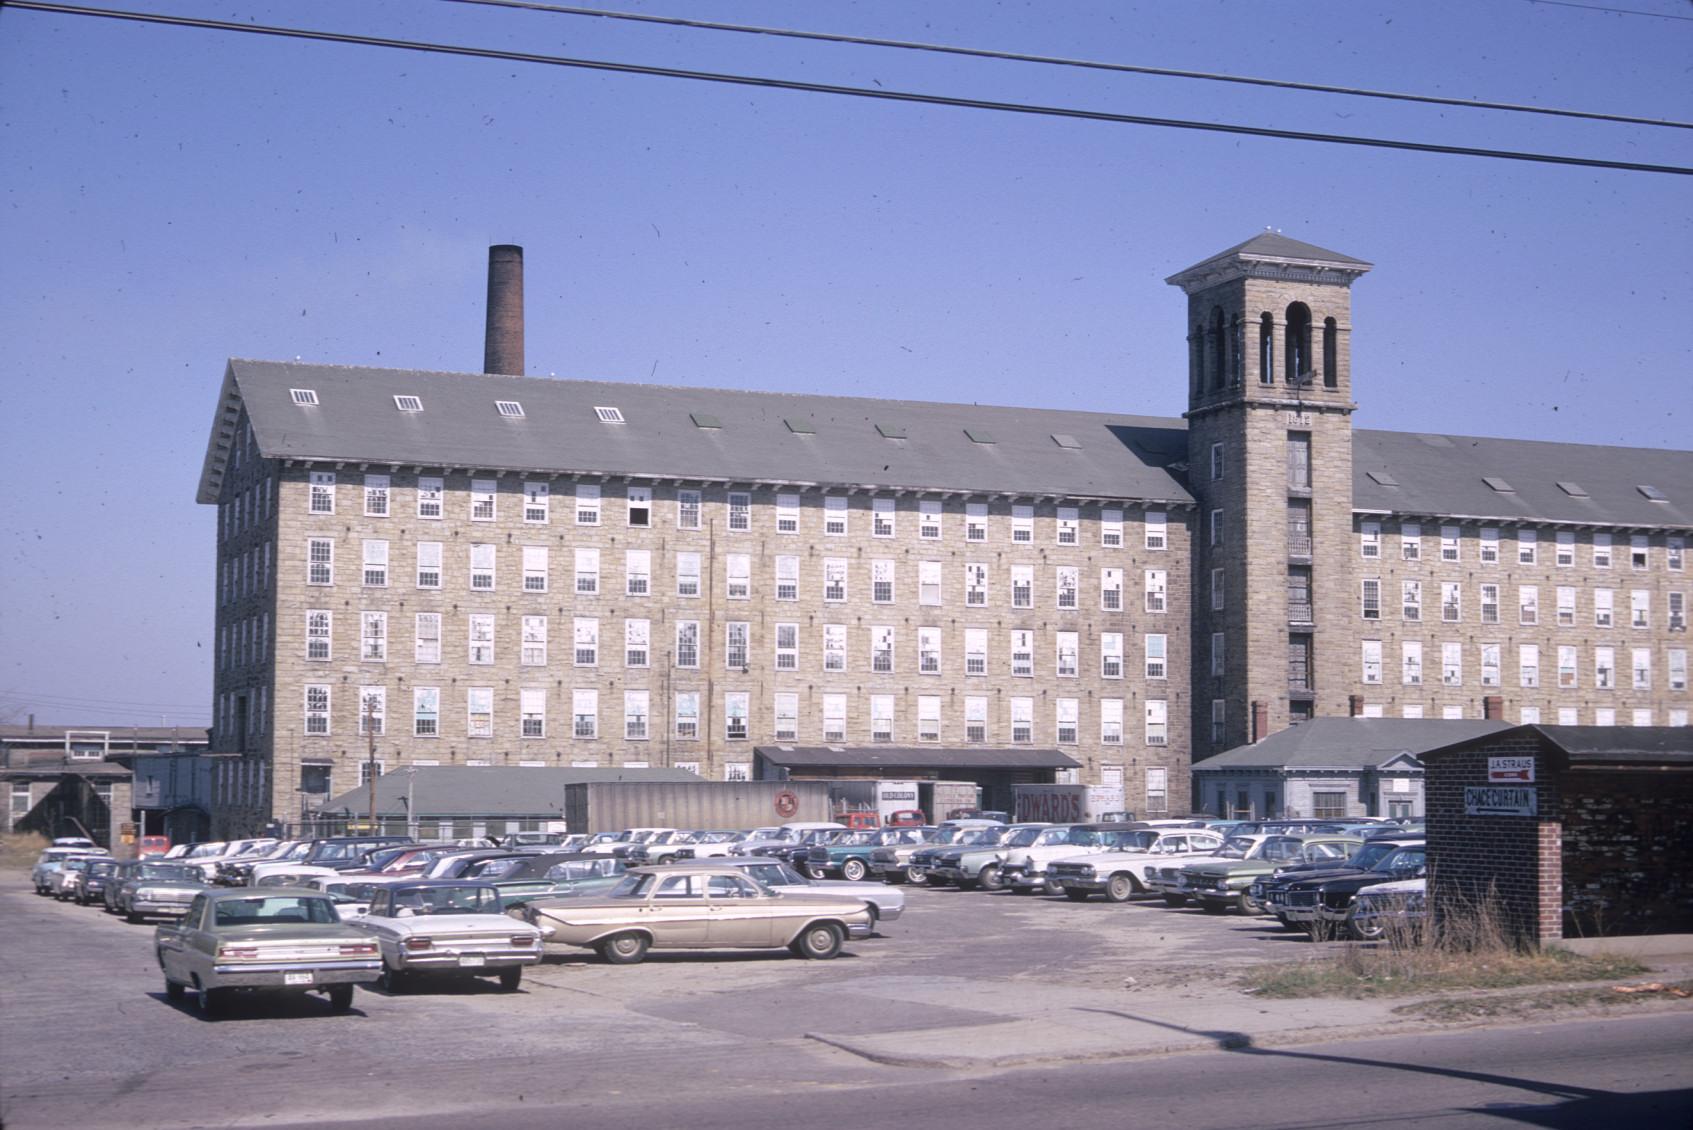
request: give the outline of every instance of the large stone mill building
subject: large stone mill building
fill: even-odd
[[[898,748],[904,775],[1121,784],[1133,812],[1187,811],[1191,762],[1319,715],[1497,719],[1570,725],[1687,725],[1687,539],[1693,520],[1693,453],[1355,429],[1349,290],[1370,264],[1268,232],[1170,277],[1187,295],[1189,410],[1180,418],[530,378],[522,374],[521,252],[493,249],[485,374],[231,360],[219,393],[197,501],[218,506],[214,732],[218,831],[300,820],[315,802],[360,783],[374,728],[377,765],[681,767],[719,781],[764,773],[795,748],[838,766],[873,765]],[[1269,792],[1244,799],[1258,816],[1286,808]]]

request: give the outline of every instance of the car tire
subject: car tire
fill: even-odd
[[[1135,887],[1133,879],[1126,875],[1112,875],[1108,880],[1105,889],[1105,897],[1108,902],[1121,903],[1130,901],[1135,891]]]
[[[1348,913],[1345,924],[1345,934],[1355,940],[1368,941],[1380,940],[1386,932],[1386,927],[1379,920],[1370,925],[1361,926],[1357,919],[1357,909],[1355,905]]]
[[[165,994],[168,1000],[175,1001],[181,1001],[186,996],[186,986],[166,978],[165,983]]]
[[[932,881],[923,869],[908,867],[902,881],[916,887],[923,887],[932,885]]]
[[[990,864],[983,867],[978,873],[976,882],[984,891],[993,892],[1003,889],[1004,885],[999,866]]]
[[[517,991],[522,981],[523,967],[514,965],[500,969],[498,973],[498,983],[501,990],[507,992],[513,992]]]
[[[841,928],[832,922],[810,924],[793,942],[794,951],[803,958],[819,960],[833,959],[841,950],[844,938]]]
[[[351,1009],[355,987],[352,983],[332,984],[327,988],[326,993],[331,1010],[335,1012],[345,1012]]]
[[[1069,900],[1077,902],[1083,902],[1088,901],[1091,893],[1085,890],[1070,888],[1064,888],[1064,894]]]
[[[198,984],[195,989],[198,1009],[207,1020],[215,1020],[225,1015],[226,990],[206,987]]]
[[[650,944],[649,939],[643,934],[632,931],[615,935],[599,943],[598,949],[604,959],[610,964],[627,965],[639,963],[644,959]]]
[[[378,981],[379,987],[385,992],[395,995],[401,994],[407,991],[411,983],[411,979],[406,972],[392,968],[385,963]]]
[[[1236,907],[1240,914],[1244,916],[1249,916],[1263,913],[1262,909],[1251,898],[1247,892],[1243,891],[1237,896]]]
[[[841,870],[843,879],[856,882],[864,880],[868,873],[868,868],[862,860],[854,859],[847,859],[842,864]]]
[[[1187,906],[1189,900],[1186,895],[1166,894],[1162,897],[1167,907],[1179,908]]]

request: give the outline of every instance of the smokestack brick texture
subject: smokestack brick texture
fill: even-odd
[[[496,245],[489,248],[484,373],[521,376],[525,371],[523,269],[523,250],[517,245]]]

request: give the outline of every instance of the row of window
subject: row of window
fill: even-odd
[[[1596,707],[1591,712],[1591,724],[1602,726],[1629,725],[1644,727],[1656,725],[1654,711],[1650,708],[1635,708],[1620,716],[1614,707]],[[1550,709],[1527,705],[1517,708],[1521,724],[1538,724],[1555,720],[1556,724],[1570,726],[1582,724],[1580,707],[1558,707]],[[1674,727],[1689,725],[1689,709],[1673,708],[1666,712],[1665,725]],[[1426,717],[1425,708],[1420,703],[1401,706],[1400,718],[1419,719]],[[1385,716],[1385,707],[1378,703],[1364,703],[1361,717],[1380,718]],[[1465,716],[1462,706],[1448,705],[1441,708],[1440,717],[1444,719],[1461,719]]]
[[[1503,555],[1513,554],[1518,565],[1535,565],[1539,562],[1540,540],[1537,529],[1525,527],[1515,531],[1515,547],[1503,549]],[[1498,565],[1502,561],[1501,532],[1498,527],[1481,527],[1476,538],[1476,560],[1483,565]],[[1595,531],[1589,536],[1592,567],[1609,570],[1618,556],[1618,547],[1611,533]],[[1384,551],[1383,523],[1377,521],[1360,522],[1359,542],[1362,559],[1380,560]],[[1623,559],[1632,570],[1645,571],[1651,568],[1652,549],[1650,535],[1632,534]],[[1423,560],[1422,525],[1414,523],[1400,523],[1400,553],[1403,561]],[[1445,562],[1461,561],[1462,527],[1442,524],[1438,538],[1438,560]],[[1575,567],[1577,554],[1577,540],[1575,531],[1555,531],[1553,560],[1557,568]],[[1663,551],[1665,567],[1673,572],[1684,570],[1685,538],[1677,534],[1664,537]]]
[[[1457,687],[1464,685],[1464,644],[1450,641],[1439,644],[1439,681],[1442,686]],[[1617,657],[1619,649],[1610,646],[1592,648],[1593,688],[1614,690],[1618,685]],[[1400,646],[1401,684],[1415,686],[1425,683],[1424,646],[1420,641],[1403,641]],[[1579,649],[1573,646],[1556,646],[1555,685],[1562,690],[1580,687]],[[1542,646],[1522,643],[1517,648],[1520,686],[1530,688],[1542,686]],[[1653,652],[1651,648],[1627,648],[1629,685],[1636,690],[1652,689]],[[1502,644],[1485,643],[1478,645],[1481,687],[1501,686]],[[1362,640],[1362,683],[1380,685],[1383,681],[1384,654],[1382,640]],[[1670,648],[1665,651],[1668,690],[1685,691],[1688,685],[1687,648]],[[1434,672],[1427,672],[1426,679],[1432,681]]]
[[[1434,619],[1433,610],[1425,617],[1425,595],[1432,597],[1438,584],[1438,621],[1444,623],[1464,623],[1463,586],[1458,582],[1429,582],[1406,580],[1401,582],[1400,618],[1408,623]],[[1616,627],[1616,590],[1609,588],[1589,589],[1592,626],[1604,628]],[[1542,621],[1539,585],[1520,585],[1516,587],[1516,624],[1538,626]],[[1581,590],[1574,586],[1556,586],[1553,623],[1561,627],[1576,627]],[[1478,585],[1477,615],[1481,624],[1501,624],[1502,585],[1486,583]],[[1637,629],[1651,629],[1652,590],[1646,589],[1628,590],[1628,626]],[[1383,591],[1381,578],[1361,579],[1361,619],[1382,620]],[[1671,631],[1686,631],[1686,592],[1678,590],[1665,592],[1665,627]]]
[[[902,510],[895,498],[873,496],[868,500],[871,537],[894,538],[902,515],[915,521],[920,539],[942,540],[946,515],[941,500],[919,500]],[[599,484],[577,483],[570,499],[570,518],[578,526],[600,526],[609,501]],[[497,479],[472,479],[465,501],[465,516],[472,522],[497,522],[501,493]],[[627,528],[651,528],[656,522],[652,487],[623,487],[621,515]],[[525,524],[547,525],[552,519],[552,493],[549,483],[526,481],[521,484],[521,517]],[[391,475],[363,474],[361,513],[368,518],[393,515]],[[447,505],[444,477],[419,476],[416,491],[416,517],[427,520],[444,519]],[[313,470],[308,478],[307,512],[329,516],[336,513],[337,473]],[[826,536],[849,536],[853,509],[849,495],[822,494],[822,533]],[[695,530],[704,528],[704,491],[682,489],[672,504],[675,529]],[[753,492],[724,491],[724,527],[733,533],[752,530]],[[1082,515],[1080,506],[1055,506],[1051,511],[1053,545],[1080,545]],[[776,493],[774,511],[776,533],[799,534],[803,499],[797,491]],[[1125,510],[1120,507],[1098,508],[1099,545],[1119,548],[1125,545]],[[1015,503],[1009,509],[1009,541],[1032,544],[1035,539],[1036,506]],[[990,509],[985,503],[966,503],[962,517],[965,541],[988,541]],[[1162,511],[1146,511],[1141,522],[1143,547],[1154,550],[1167,549],[1167,514]]]
[[[384,663],[390,658],[388,612],[363,610],[359,615],[359,661]],[[480,666],[496,664],[496,615],[491,613],[466,616],[466,662]],[[424,664],[442,663],[443,612],[414,613],[413,661]],[[522,615],[519,666],[546,666],[549,661],[550,618],[543,615]],[[596,667],[603,663],[600,618],[580,617],[572,619],[571,666]],[[874,674],[898,671],[898,630],[891,625],[865,628],[867,669]],[[643,618],[624,619],[622,667],[640,669],[654,666],[651,621]],[[333,659],[333,609],[311,609],[306,611],[306,660],[327,662]],[[821,654],[808,660],[828,673],[849,670],[848,625],[821,624]],[[680,669],[698,669],[701,664],[701,621],[675,621],[669,664]],[[1016,628],[1005,635],[1010,676],[1032,678],[1035,674],[1036,631]],[[772,669],[779,671],[801,670],[801,624],[774,623]],[[750,670],[752,623],[733,620],[723,625],[725,667],[734,670]],[[916,674],[943,674],[942,628],[920,626],[916,631]],[[989,673],[989,628],[965,628],[962,675],[983,677]],[[1102,678],[1123,679],[1125,667],[1125,633],[1099,633],[1099,670]],[[1081,635],[1074,631],[1053,632],[1056,677],[1079,677]],[[1168,679],[1168,636],[1150,632],[1143,637],[1142,671],[1147,679]],[[260,618],[250,632],[244,623],[233,633],[235,654],[229,662],[238,665],[264,655],[261,644],[268,632],[268,618]],[[1220,632],[1212,644],[1220,657]]]
[[[491,543],[472,543],[466,549],[466,578],[470,592],[493,592],[498,588],[498,547]],[[602,594],[602,551],[592,546],[573,549],[570,591],[585,597]],[[652,550],[632,549],[623,551],[622,596],[645,596],[653,594]],[[518,546],[521,560],[520,590],[530,593],[550,592],[550,546]],[[439,590],[445,586],[444,542],[418,542],[415,547],[415,587]],[[389,542],[385,539],[362,539],[361,586],[389,587],[391,579]],[[724,556],[724,598],[731,600],[754,599],[753,556],[732,552]],[[801,556],[779,554],[773,558],[772,593],[776,601],[802,600]],[[311,538],[307,547],[307,584],[315,587],[335,584],[335,541],[327,538]],[[1082,572],[1080,566],[1050,565],[1053,607],[1076,610],[1082,603]],[[705,560],[700,552],[680,551],[674,554],[675,596],[700,598]],[[872,559],[869,563],[869,600],[884,604],[897,603],[899,567],[895,559]],[[942,606],[945,587],[943,561],[916,561],[916,595],[919,606]],[[826,604],[848,601],[851,559],[823,557],[821,598]],[[987,607],[990,596],[990,566],[971,561],[963,566],[962,594],[965,607]],[[1011,607],[1034,608],[1036,565],[1012,565],[1008,567]],[[1103,568],[1099,570],[1099,608],[1108,611],[1124,610],[1125,569]],[[1166,612],[1167,570],[1149,569],[1142,572],[1142,605],[1147,612]],[[236,596],[244,592],[238,567],[232,574]],[[266,545],[264,575],[268,575],[269,553]]]
[[[849,724],[862,728],[867,721],[869,741],[888,744],[896,740],[897,695],[863,695],[855,718],[847,694],[823,694],[819,716],[811,722],[818,738],[827,743],[848,741]],[[914,715],[904,720],[905,733],[921,743],[946,741],[945,695],[915,695]],[[965,695],[961,713],[951,720],[952,739],[980,745],[998,740],[990,720],[989,698]],[[411,689],[411,736],[423,739],[443,736],[442,688],[417,686]],[[648,690],[624,690],[621,738],[636,741],[666,736],[651,717],[652,696]],[[495,737],[495,688],[467,687],[464,702],[464,737]],[[518,697],[518,735],[527,740],[548,738],[548,691],[544,688],[521,688]],[[575,739],[599,739],[601,735],[599,690],[575,689],[570,692],[569,736]],[[309,684],[304,687],[304,733],[323,737],[331,733],[333,685]],[[356,730],[360,736],[386,733],[387,687],[363,686],[358,689]],[[684,691],[673,694],[674,710],[668,723],[670,736],[684,741],[701,738],[701,692]],[[723,739],[737,741],[751,738],[750,693],[726,690],[720,700]],[[801,733],[800,694],[779,692],[773,696],[770,729],[771,741],[798,741]],[[1035,742],[1035,698],[1009,697],[1004,731],[1013,745]],[[1081,700],[1074,698],[1055,699],[1052,739],[1057,745],[1081,743]],[[1125,699],[1109,698],[1098,700],[1098,740],[1105,745],[1123,745]],[[1167,700],[1145,701],[1142,737],[1147,746],[1165,746],[1169,740]]]

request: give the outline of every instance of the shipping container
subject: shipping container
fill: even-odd
[[[1109,814],[1117,814],[1123,812],[1124,790],[1120,787],[1059,784],[1018,784],[1012,786],[1015,799],[1013,818],[1016,822],[1081,823],[1101,822]]]
[[[603,782],[565,785],[565,815],[570,833],[590,833],[644,827],[721,830],[743,829],[801,821],[826,821],[831,818],[827,782],[764,781],[752,782]]]

